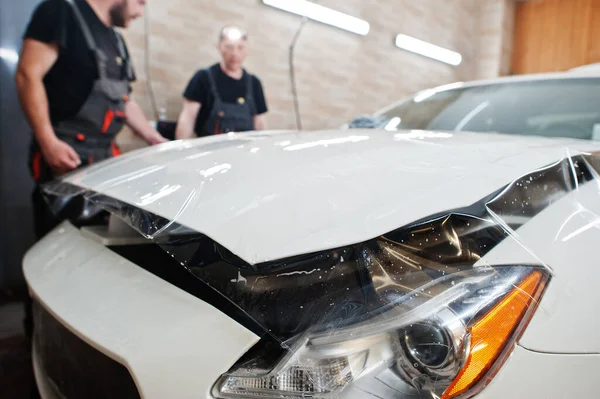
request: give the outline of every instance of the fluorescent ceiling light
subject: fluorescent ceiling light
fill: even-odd
[[[367,35],[370,30],[370,24],[365,21],[323,6],[304,0],[263,0],[264,4],[270,6],[295,14],[306,17],[313,20],[340,28],[361,35]]]
[[[19,55],[18,54],[15,50],[6,48],[0,48],[0,57],[8,62],[15,64],[17,63],[19,59]]]
[[[459,65],[462,61],[462,56],[458,53],[435,45],[400,33],[396,38],[396,46],[402,49],[430,58],[455,66]]]

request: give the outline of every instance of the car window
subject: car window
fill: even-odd
[[[440,91],[431,90],[423,92],[394,108],[378,116],[378,126],[390,130],[408,129],[485,132],[495,132],[511,134],[600,140],[600,78],[572,78],[563,79],[523,82],[498,83],[480,86],[456,88]]]

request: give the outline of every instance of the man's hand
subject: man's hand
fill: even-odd
[[[127,125],[132,129],[134,133],[143,138],[148,144],[153,145],[169,141],[169,140],[163,137],[157,130],[152,127],[138,104],[133,100],[128,100],[125,106],[125,112],[127,116]]]
[[[81,164],[81,160],[73,148],[66,143],[58,139],[51,125],[49,114],[48,100],[43,82],[44,77],[58,58],[59,49],[57,44],[48,44],[30,39],[25,39],[16,75],[16,80],[20,102],[40,148],[44,159],[54,173],[60,175],[75,169]]]
[[[160,134],[157,130],[156,133],[156,134],[151,137],[148,141],[150,145],[155,145],[160,144],[166,142],[170,141],[169,140],[161,135]]]
[[[73,148],[65,142],[59,139],[55,139],[46,144],[41,147],[42,155],[55,174],[61,175],[77,168],[81,163],[80,158]]]
[[[183,108],[178,119],[175,137],[177,140],[188,139],[194,137],[194,127],[197,116],[201,108],[201,104],[197,102],[192,101],[185,99],[184,103]]]
[[[254,126],[255,130],[259,131],[263,131],[268,129],[267,121],[264,113],[260,115],[255,115],[253,118]]]

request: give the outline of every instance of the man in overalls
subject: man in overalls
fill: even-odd
[[[34,216],[36,238],[41,238],[60,222],[51,213],[42,197],[40,185],[72,170],[119,154],[114,141],[115,137],[125,124],[151,144],[166,141],[149,123],[138,105],[130,97],[130,82],[134,80],[134,74],[125,43],[114,27],[127,27],[131,20],[142,15],[145,0],[44,0],[35,11],[25,33],[22,53],[16,77],[20,101],[34,134],[30,154],[30,169],[36,185],[33,195]]]
[[[61,222],[47,206],[41,191],[42,185],[72,170],[118,155],[118,150],[114,142],[115,137],[125,124],[152,145],[166,141],[149,123],[139,106],[129,98],[134,74],[125,43],[114,28],[128,26],[130,21],[142,15],[145,0],[45,0],[36,9],[25,33],[22,52],[16,78],[20,101],[34,134],[29,159],[31,172],[35,182],[33,200],[35,235],[39,240]],[[26,304],[25,330],[30,337],[32,333],[31,302]]]
[[[243,65],[247,55],[247,34],[238,27],[226,27],[220,32],[218,47],[222,57],[221,62],[199,71],[193,76],[184,92],[184,106],[177,123],[176,138],[181,139],[191,138],[195,135],[199,137],[232,132],[240,132],[256,130],[267,130],[267,125],[265,115],[267,107],[261,82],[258,78],[244,70]]]

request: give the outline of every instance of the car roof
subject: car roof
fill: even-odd
[[[482,86],[507,83],[526,82],[549,80],[558,80],[582,78],[596,78],[600,79],[600,63],[574,68],[563,72],[554,72],[534,74],[529,74],[505,76],[491,79],[482,79],[462,82],[460,81],[426,89],[411,95],[393,103],[377,112],[373,115],[378,116],[389,111],[410,99],[417,98],[421,95],[427,97],[438,92],[459,88],[464,88]]]
[[[485,79],[463,82],[462,87],[470,87],[511,82],[523,82],[549,80],[557,80],[577,78],[600,78],[600,66],[584,66],[586,67],[575,68],[571,70],[563,72],[556,72],[533,74],[529,74],[505,76],[491,79]]]

